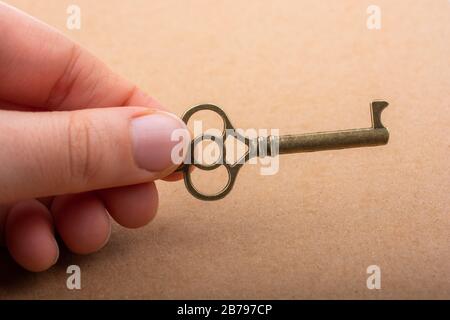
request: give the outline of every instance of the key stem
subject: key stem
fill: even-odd
[[[310,152],[328,150],[374,146],[387,144],[389,137],[389,131],[385,128],[369,128],[365,129],[357,129],[336,131],[294,135],[283,135],[279,137],[279,154],[285,154],[305,152]],[[268,139],[276,139],[274,136]]]

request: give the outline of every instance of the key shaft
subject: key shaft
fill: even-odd
[[[374,146],[383,145],[387,143],[389,138],[389,133],[386,128],[380,129],[366,128],[368,129],[358,129],[316,133],[295,135],[285,135],[278,137],[279,141],[279,154],[284,154],[330,150]]]
[[[267,143],[268,151],[264,152],[260,146],[258,155],[269,155],[298,153],[340,149],[377,146],[387,144],[389,139],[389,131],[382,125],[381,118],[381,111],[389,104],[384,101],[374,101],[371,105],[372,127],[367,128],[333,131],[312,133],[275,136],[271,136],[267,137]]]

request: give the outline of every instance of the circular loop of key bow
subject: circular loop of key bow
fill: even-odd
[[[202,104],[194,107],[190,109],[183,115],[182,120],[187,124],[189,120],[195,113],[206,110],[214,112],[220,116],[223,122],[223,130],[221,136],[217,136],[205,133],[194,138],[191,142],[189,153],[190,155],[190,163],[185,163],[182,167],[185,185],[187,189],[192,195],[201,200],[216,200],[221,199],[229,193],[234,185],[239,170],[247,159],[247,152],[242,159],[232,164],[226,162],[226,151],[225,142],[228,136],[232,135],[238,140],[244,143],[248,146],[250,142],[248,138],[238,133],[235,129],[224,111],[218,106],[210,104]],[[190,166],[194,166],[202,170],[213,170],[223,165],[227,171],[228,176],[228,180],[225,186],[219,191],[215,193],[209,194],[202,193],[197,189],[192,181],[191,170]],[[194,156],[195,147],[204,140],[208,140],[212,141],[218,145],[220,150],[220,155],[214,163],[208,164],[198,163]]]

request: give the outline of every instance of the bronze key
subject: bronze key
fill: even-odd
[[[389,139],[389,132],[383,125],[381,121],[381,113],[389,104],[384,101],[373,101],[371,105],[372,128],[368,128],[301,134],[261,137],[250,139],[238,133],[234,128],[224,111],[217,106],[208,104],[196,106],[188,110],[182,118],[186,124],[194,113],[204,110],[209,110],[215,112],[223,119],[224,129],[221,136],[216,136],[208,134],[203,134],[193,139],[190,146],[190,157],[176,171],[183,171],[185,185],[189,192],[198,199],[205,200],[215,200],[222,199],[231,191],[239,171],[245,162],[254,157],[275,156],[279,154],[285,154],[362,147],[385,145]],[[190,165],[203,170],[213,170],[222,165],[226,168],[228,175],[228,182],[222,190],[213,194],[205,194],[198,191],[192,183]],[[203,140],[212,140],[219,145],[221,153],[219,158],[212,164],[197,163],[193,155],[195,146]],[[225,141],[230,135],[246,144],[248,148],[240,160],[234,163],[227,163]]]

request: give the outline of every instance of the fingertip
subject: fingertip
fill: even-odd
[[[164,111],[169,111],[168,109],[164,107],[161,103],[154,98],[150,96],[145,92],[136,86],[133,91],[133,93],[130,97],[125,103],[126,106],[144,106],[150,108],[158,109]]]
[[[172,182],[178,181],[182,179],[183,179],[183,173],[181,172],[173,172],[173,173],[161,179],[165,181]]]
[[[52,205],[51,211],[59,234],[66,245],[72,252],[79,254],[89,254],[97,251],[104,247],[108,241],[111,233],[111,223],[109,215],[100,199],[93,193],[78,194],[61,196],[55,198]]]
[[[158,111],[141,115],[134,117],[130,123],[130,128],[134,161],[139,168],[154,172],[161,173],[165,175],[172,173],[178,167],[180,159],[187,149],[187,140],[186,138],[188,131],[184,122],[175,115],[167,112]]]
[[[57,262],[59,254],[59,249],[53,231],[52,218],[47,208],[41,203],[35,200],[23,201],[13,206],[6,219],[5,232],[6,243],[9,251],[14,260],[25,269],[34,272],[40,272],[46,270],[52,266]]]
[[[162,179],[162,180],[170,182],[173,182],[178,181],[184,179],[184,173],[181,171],[176,171],[163,178]],[[189,168],[189,172],[191,172],[191,173],[195,170],[195,166],[191,165]]]
[[[122,187],[107,189],[98,191],[98,193],[110,214],[117,223],[127,228],[138,228],[146,225],[153,220],[157,212],[158,204],[158,192],[154,182]]]

